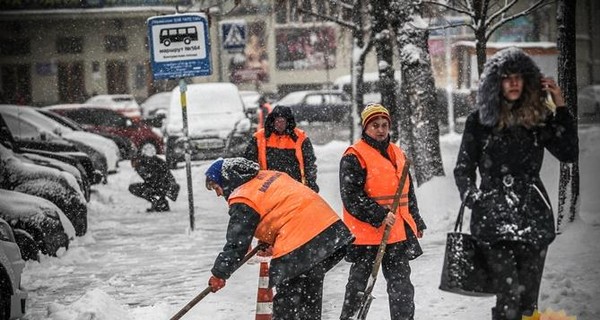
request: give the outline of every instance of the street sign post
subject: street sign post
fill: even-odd
[[[189,139],[186,92],[187,88],[185,77],[212,75],[211,52],[209,37],[208,20],[204,14],[176,14],[152,17],[147,20],[150,57],[151,65],[154,79],[179,79],[180,101],[182,110],[183,128],[185,143],[185,154],[189,209],[190,229],[194,231],[194,209],[191,170],[191,154]]]
[[[212,75],[211,53],[208,25],[208,20],[204,14],[177,14],[152,17],[147,20],[151,63],[154,79],[170,79]]]

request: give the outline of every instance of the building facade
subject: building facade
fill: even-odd
[[[153,81],[149,61],[146,21],[149,17],[179,12],[199,12],[201,4],[177,0],[49,1],[38,0],[22,5],[18,1],[0,5],[0,86],[3,103],[46,105],[58,103],[81,102],[95,94],[131,93],[140,101],[155,92],[169,90],[177,84],[177,79],[168,81]],[[244,2],[231,12],[221,15],[214,7],[207,12],[212,50],[213,75],[188,79],[193,82],[232,81],[241,88],[282,94],[301,89],[320,88],[332,83],[338,77],[349,74],[352,49],[351,32],[338,25],[298,11],[299,0],[255,0]],[[592,0],[578,1],[578,33],[577,37],[579,85],[600,83],[600,26],[592,17],[600,15],[600,5]],[[246,47],[242,50],[229,50],[223,47],[223,25],[241,23],[245,25]],[[317,12],[350,20],[350,9],[330,1],[312,1],[313,9]],[[555,41],[555,28],[542,23],[537,32],[538,41]],[[372,53],[366,64],[366,71],[377,71],[375,57]],[[447,80],[443,72],[435,69],[436,82],[443,83]],[[433,64],[436,69],[445,68],[444,64]],[[433,60],[438,51],[431,47]]]

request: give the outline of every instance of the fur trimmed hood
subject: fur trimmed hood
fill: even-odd
[[[524,77],[524,86],[533,86],[529,89],[540,91],[542,87],[540,83],[542,75],[538,67],[528,54],[519,48],[513,47],[499,51],[489,58],[485,64],[480,80],[476,101],[476,109],[479,110],[479,116],[481,123],[487,126],[494,126],[498,123],[500,116],[500,105],[503,101],[502,90],[502,79],[504,75],[519,73]]]

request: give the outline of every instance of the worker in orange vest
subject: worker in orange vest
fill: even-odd
[[[380,104],[368,104],[361,113],[363,131],[361,139],[346,150],[340,162],[339,178],[343,205],[343,213],[344,221],[357,238],[349,250],[345,260],[352,263],[350,270],[340,319],[350,319],[360,307],[360,294],[366,288],[383,235],[386,226],[390,226],[391,230],[381,265],[381,269],[386,280],[391,320],[412,320],[414,316],[414,288],[410,280],[411,269],[408,262],[422,254],[417,238],[421,238],[426,227],[420,215],[412,181],[409,173],[404,183],[398,207],[395,212],[390,211],[397,190],[399,186],[404,165],[407,160],[402,150],[396,145],[390,142],[389,132],[391,120],[388,110]]]
[[[266,170],[274,170],[286,173],[298,181],[303,183],[316,192],[318,192],[319,188],[316,181],[317,177],[317,170],[315,153],[311,142],[304,131],[296,127],[296,123],[292,112],[290,108],[285,106],[276,106],[267,117],[264,128],[255,133],[251,141],[245,151],[244,157],[248,159],[259,163],[261,169]]]
[[[222,196],[228,201],[230,218],[227,229],[226,244],[216,259],[208,283],[214,293],[226,285],[226,281],[247,252],[253,238],[272,246],[272,257],[269,273],[269,288],[276,287],[276,293],[273,299],[273,320],[293,319],[314,320],[321,319],[323,281],[326,272],[343,259],[347,248],[354,238],[350,231],[332,208],[319,195],[286,174],[281,172],[260,169],[258,164],[244,158],[229,158],[215,160],[205,172],[207,189],[214,190],[217,196]]]

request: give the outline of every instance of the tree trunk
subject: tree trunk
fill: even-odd
[[[398,1],[390,6],[394,11],[391,16],[396,20],[393,22],[402,69],[402,87],[407,96],[407,110],[410,114],[410,123],[406,125],[404,121],[408,114],[401,115],[401,126],[409,126],[404,130],[410,130],[406,136],[401,136],[400,143],[414,163],[415,178],[419,186],[435,176],[444,176],[439,141],[438,114],[434,80],[428,48],[428,28],[414,27],[422,24],[418,21],[414,21],[412,17],[421,17],[422,0],[414,0],[410,1]]]
[[[397,101],[397,93],[399,89],[394,77],[393,56],[393,41],[390,31],[389,15],[387,8],[389,4],[389,0],[371,0],[373,10],[371,16],[371,21],[373,28],[373,35],[377,56],[379,75],[379,90],[381,94],[381,104],[388,109],[393,120],[390,127],[391,141],[396,142],[399,136],[398,127],[398,121],[400,118],[400,114]],[[374,101],[365,101],[368,103]]]
[[[557,24],[558,28],[557,41],[557,48],[559,52],[558,59],[558,82],[564,94],[566,104],[572,114],[577,116],[577,81],[576,58],[576,22],[575,18],[576,6],[576,1],[568,0],[559,0],[557,3]],[[557,231],[560,231],[561,223],[566,212],[568,212],[568,220],[573,221],[578,214],[579,192],[580,185],[579,174],[579,165],[578,160],[571,164],[561,163],[559,177],[559,199],[558,208]]]

